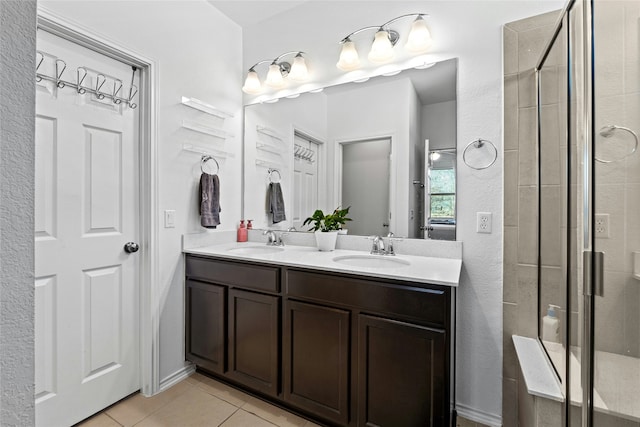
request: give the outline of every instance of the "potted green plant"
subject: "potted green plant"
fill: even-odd
[[[314,231],[318,248],[321,251],[331,251],[335,249],[338,232],[347,221],[351,221],[351,218],[347,217],[350,207],[342,209],[338,207],[331,213],[325,215],[323,211],[319,209],[314,212],[312,216],[305,219],[303,225],[313,224],[310,231]]]

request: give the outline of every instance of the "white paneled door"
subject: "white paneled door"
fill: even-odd
[[[69,86],[60,88],[54,83],[43,80],[37,83],[35,176],[36,180],[35,269],[36,317],[36,421],[38,426],[69,426],[83,419],[139,389],[139,253],[128,253],[123,249],[126,242],[137,242],[139,237],[138,110],[89,93],[81,94]],[[45,56],[37,72],[72,82],[86,74],[82,84],[86,87],[100,87],[100,92],[111,93],[123,82],[119,95],[127,97],[132,73],[132,67],[40,30],[38,30],[38,48]]]
[[[318,174],[319,144],[295,133],[294,143],[298,146],[308,150],[306,158],[299,156],[294,157],[294,190],[293,205],[294,203],[292,224],[298,230],[308,229],[308,225],[303,227],[303,223],[306,218],[312,216],[315,210],[319,208],[319,194],[320,192]]]

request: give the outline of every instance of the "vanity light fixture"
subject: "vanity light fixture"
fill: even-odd
[[[355,31],[349,34],[340,41],[342,47],[338,63],[335,65],[340,69],[344,71],[351,71],[360,67],[360,59],[354,43],[351,39],[351,37],[361,32],[369,30],[377,30],[368,57],[369,61],[376,63],[385,63],[391,61],[394,57],[394,52],[393,48],[399,39],[399,32],[386,28],[392,23],[402,18],[410,16],[417,16],[412,24],[405,48],[408,51],[412,53],[424,53],[431,47],[432,43],[431,35],[423,18],[430,16],[423,13],[412,13],[396,17],[379,26],[368,26]]]
[[[261,93],[263,89],[259,76],[255,68],[259,65],[265,63],[269,63],[268,73],[265,80],[265,84],[270,87],[276,89],[282,89],[286,84],[285,78],[301,82],[308,80],[309,75],[305,59],[303,56],[304,52],[300,51],[291,51],[280,55],[272,60],[263,60],[258,62],[249,68],[242,90],[246,93],[255,95]],[[295,54],[293,64],[281,60],[285,55]]]

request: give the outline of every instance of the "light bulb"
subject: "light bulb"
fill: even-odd
[[[336,66],[340,69],[344,71],[350,71],[359,68],[360,64],[358,53],[353,42],[349,38],[342,44],[342,48],[339,60]]]
[[[422,16],[418,16],[412,24],[405,48],[408,51],[414,53],[421,53],[426,51],[432,46],[432,39],[430,33]]]
[[[285,83],[281,71],[280,67],[277,63],[273,63],[269,66],[269,70],[265,82],[269,86],[278,89],[284,87]]]
[[[372,62],[377,63],[383,63],[388,62],[393,59],[394,55],[393,46],[389,37],[389,33],[385,30],[381,29],[375,34],[375,38],[370,51],[368,55],[368,59]]]
[[[248,73],[243,87],[242,88],[243,91],[248,94],[257,94],[261,92],[262,88],[257,72],[251,68]]]
[[[309,76],[308,71],[305,60],[299,52],[295,57],[289,73],[288,78],[293,80],[302,82],[308,80]]]

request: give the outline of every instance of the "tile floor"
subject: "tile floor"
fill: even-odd
[[[318,425],[298,416],[255,398],[196,372],[190,377],[159,394],[150,398],[146,398],[139,394],[135,394],[119,402],[77,425],[76,427],[184,427],[188,426],[225,427],[310,427]],[[480,424],[458,418],[458,427],[484,427]]]

